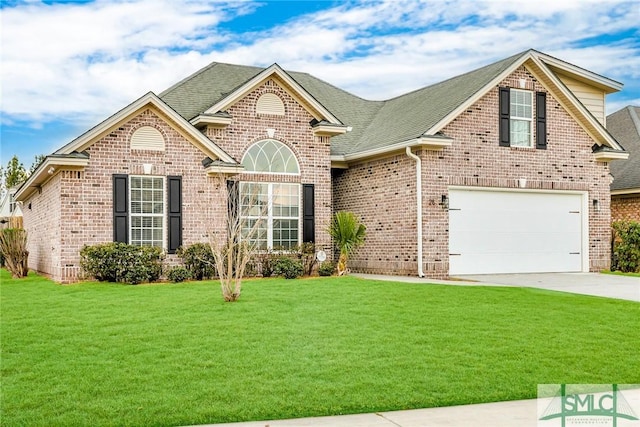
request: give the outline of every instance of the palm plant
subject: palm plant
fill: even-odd
[[[328,231],[340,253],[337,268],[338,276],[344,275],[347,271],[347,264],[348,258],[357,248],[363,244],[366,234],[366,226],[360,222],[353,212],[344,211],[340,211],[335,213],[331,221]]]

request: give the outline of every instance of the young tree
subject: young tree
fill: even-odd
[[[360,222],[353,212],[344,211],[340,211],[335,213],[329,226],[328,231],[340,253],[337,268],[338,276],[344,275],[347,271],[347,264],[348,258],[357,248],[363,244],[366,234],[366,226]]]
[[[241,194],[240,190],[241,184],[236,181],[226,181],[222,175],[218,177],[218,185],[222,187],[226,184],[229,208],[224,232],[211,232],[210,242],[220,282],[223,299],[227,302],[236,301],[240,298],[243,278],[248,264],[258,249],[258,236],[266,216],[269,202],[261,199],[256,192],[251,191],[252,187],[246,187],[250,190]],[[251,213],[253,219],[247,219],[243,214],[249,209],[254,209]]]
[[[3,175],[4,180],[4,184],[7,189],[14,187],[23,183],[28,177],[27,171],[16,155],[15,154],[8,163]]]

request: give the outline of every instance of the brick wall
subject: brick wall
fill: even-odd
[[[149,107],[134,115],[88,148],[91,163],[82,171],[61,171],[44,186],[42,194],[32,197],[34,210],[25,216],[25,222],[34,232],[29,241],[33,268],[61,282],[72,282],[80,276],[79,252],[83,245],[113,241],[112,196],[112,174],[143,175],[143,164],[153,164],[151,176],[182,175],[183,207],[183,245],[209,240],[213,233],[223,233],[227,209],[225,177],[207,177],[201,162],[207,156],[175,130],[178,126],[156,109]],[[296,154],[301,170],[300,176],[283,176],[246,173],[236,177],[242,180],[304,183],[315,183],[316,221],[316,240],[318,248],[330,249],[330,240],[324,231],[331,215],[330,138],[314,136],[309,121],[313,118],[274,81],[270,80],[230,108],[233,123],[225,129],[206,128],[204,132],[224,150],[239,161],[251,144],[267,138],[266,128],[276,129],[275,139],[287,145]],[[142,126],[153,126],[164,136],[165,151],[133,150],[129,147],[132,133]],[[274,92],[284,100],[286,116],[256,115],[255,101],[264,92]],[[167,255],[167,262],[172,265],[178,262],[176,255]]]
[[[300,176],[245,173],[241,174],[236,178],[242,181],[267,182],[282,182],[306,184],[315,184],[315,237],[317,249],[330,250],[331,242],[328,234],[324,231],[328,225],[332,210],[330,143],[330,137],[315,136],[309,123],[313,118],[280,84],[278,80],[274,78],[268,80],[228,109],[229,114],[234,118],[232,124],[223,129],[210,127],[205,130],[205,134],[239,162],[250,146],[259,141],[269,138],[266,129],[276,129],[273,139],[281,142],[291,149],[296,156],[300,167]],[[255,109],[256,102],[263,93],[274,93],[283,101],[285,108],[285,116],[256,114]]]
[[[24,228],[27,232],[27,242],[29,253],[29,268],[53,278],[58,281],[61,277],[60,264],[61,248],[60,244],[61,230],[61,201],[60,197],[61,181],[61,174],[57,173],[48,181],[41,192],[36,192],[22,203]]]
[[[590,271],[596,271],[609,267],[610,209],[608,164],[595,161],[591,149],[593,141],[550,94],[547,95],[547,150],[498,146],[498,86],[520,87],[520,78],[525,80],[527,89],[538,91],[545,90],[522,66],[445,127],[442,133],[454,139],[452,146],[440,151],[423,151],[419,154],[422,160],[424,239],[424,270],[426,275],[435,278],[446,277],[448,273],[448,212],[439,205],[441,196],[448,193],[449,186],[465,186],[517,188],[517,178],[526,178],[529,189],[570,190],[587,191],[589,200],[599,200],[599,210],[594,210],[589,202],[589,239]],[[411,260],[417,246],[415,224],[414,163],[404,154],[385,159],[363,162],[334,174],[334,196],[336,208],[352,210],[365,219],[368,227],[367,243],[352,260],[353,270],[384,273],[393,272],[393,267],[385,262],[398,262],[398,273],[417,274],[417,266]]]
[[[611,217],[612,221],[633,221],[640,222],[640,195],[635,195],[631,196],[611,196]]]

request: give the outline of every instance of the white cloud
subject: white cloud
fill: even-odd
[[[276,61],[288,69],[308,72],[362,96],[375,99],[387,98],[447,78],[532,47],[618,80],[640,79],[640,48],[636,37],[605,44],[594,42],[583,48],[583,39],[624,31],[637,31],[640,10],[634,2],[593,0],[497,1],[422,1],[404,0],[373,3],[347,3],[293,20],[265,31],[234,34],[221,30],[220,24],[242,14],[259,13],[259,4],[250,2],[222,3],[217,1],[167,0],[101,1],[92,3],[49,6],[36,3],[1,9],[3,48],[2,54],[3,120],[20,119],[50,120],[56,118],[92,121],[103,118],[150,90],[157,93],[212,61],[266,66]]]

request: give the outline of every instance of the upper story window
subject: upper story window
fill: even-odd
[[[532,132],[533,110],[533,99],[532,92],[523,90],[511,89],[510,98],[510,136],[511,146],[528,147],[532,147]]]
[[[285,145],[275,140],[268,139],[259,142],[250,147],[244,156],[241,162],[247,172],[282,174],[299,174],[299,166],[296,158],[293,152]]]
[[[534,101],[534,92],[520,89],[514,89],[507,87],[499,87],[499,145],[505,147],[533,147],[535,128],[535,148],[543,150],[547,149],[547,123],[546,92],[535,92],[535,105]]]

